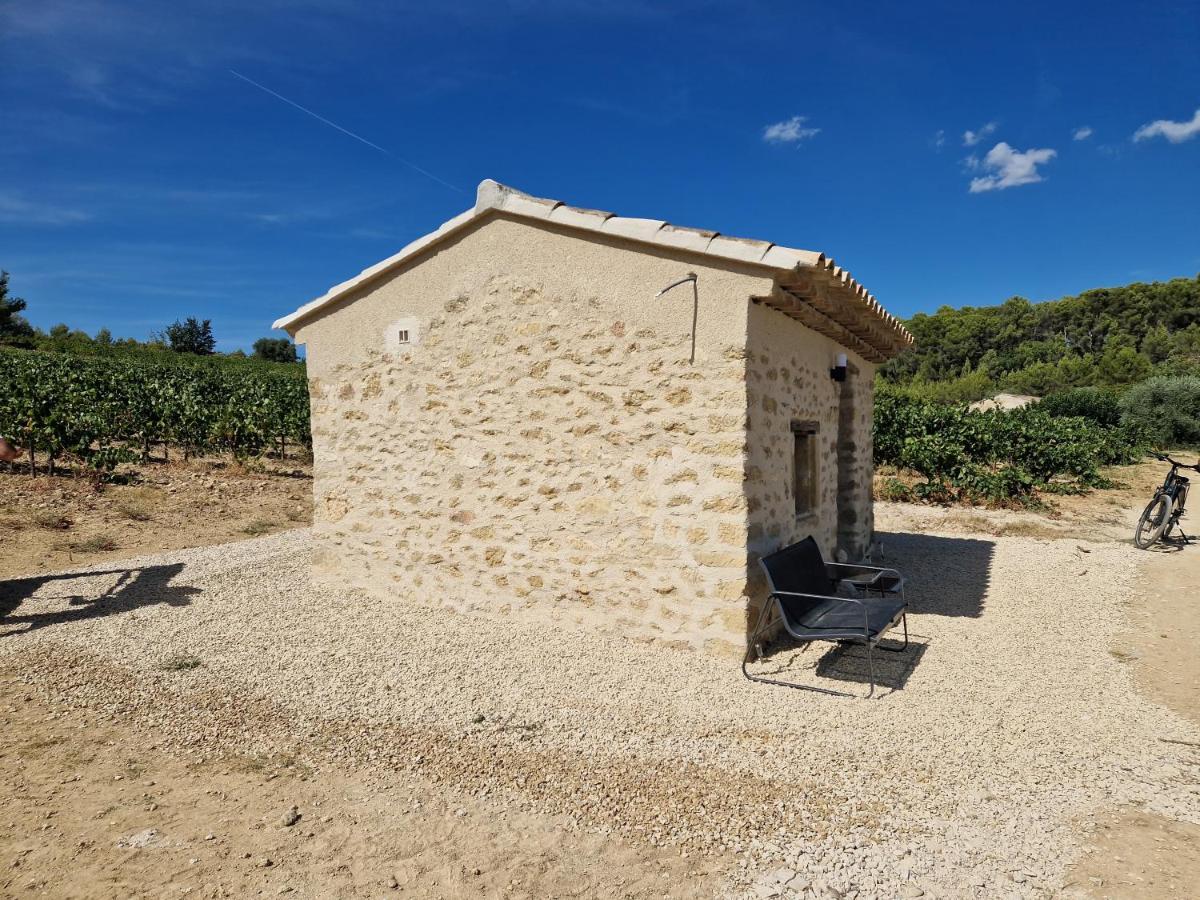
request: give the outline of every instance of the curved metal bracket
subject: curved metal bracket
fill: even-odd
[[[698,274],[690,271],[686,276],[674,282],[656,293],[656,299],[674,288],[691,281],[693,288],[693,315],[691,335],[691,350],[689,363],[695,365],[696,332],[698,316]]]

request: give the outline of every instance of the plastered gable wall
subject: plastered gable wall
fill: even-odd
[[[840,546],[852,560],[862,559],[873,529],[871,431],[873,366],[834,341],[765,306],[755,304],[749,310],[747,348],[747,396],[748,416],[746,489],[747,495],[750,592],[756,603],[765,599],[765,587],[756,558],[813,534],[831,562]],[[817,422],[817,505],[811,514],[797,518],[793,493],[793,422]],[[838,353],[848,353],[851,371],[846,383],[832,380],[829,373]],[[842,471],[842,495],[839,499],[839,467]]]
[[[314,577],[368,591],[496,614],[514,611],[718,651],[742,649],[745,634],[748,507],[746,488],[746,331],[750,296],[770,290],[769,278],[703,266],[695,262],[497,218],[369,289],[359,299],[300,329],[309,350],[315,453]],[[696,365],[688,365],[693,298],[687,285],[656,301],[653,293],[690,270],[700,273],[700,302]],[[421,340],[404,354],[384,353],[384,327],[401,316],[420,320]]]
[[[446,315],[446,300],[476,294],[497,275],[518,272],[523,283],[539,286],[559,302],[538,312],[563,317],[579,310],[578,303],[593,300],[604,305],[616,319],[677,337],[685,355],[690,341],[692,310],[690,287],[685,285],[656,301],[653,294],[692,270],[699,275],[700,312],[697,331],[697,360],[721,354],[730,346],[744,346],[748,297],[770,291],[771,279],[749,265],[741,269],[731,260],[712,267],[703,257],[598,234],[584,234],[547,223],[532,224],[496,212],[460,235],[411,260],[379,281],[362,289],[298,328],[296,341],[307,345],[308,372],[319,376],[327,370],[361,361],[373,352],[384,350],[384,328],[400,317],[411,316],[427,321]]]

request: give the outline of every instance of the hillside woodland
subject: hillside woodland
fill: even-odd
[[[884,383],[907,388],[931,400],[974,401],[1002,391],[1042,396],[1073,387],[1124,387],[1154,376],[1200,375],[1200,281],[1199,277],[1089,290],[1078,295],[1036,304],[1016,296],[997,306],[952,308],[943,307],[933,314],[918,314],[905,323],[916,339],[915,349],[888,363],[880,372]]]
[[[882,484],[885,498],[1036,505],[1044,493],[1078,492],[1107,485],[1101,466],[1132,462],[1149,448],[1180,448],[1200,445],[1200,277],[1087,291],[1077,296],[1036,304],[1017,297],[993,307],[942,308],[932,315],[918,314],[906,323],[916,338],[916,347],[880,369],[875,420],[875,461],[904,477],[890,477]],[[1005,390],[1043,398],[1024,409],[975,411],[967,404]]]

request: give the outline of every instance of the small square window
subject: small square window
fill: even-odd
[[[409,330],[405,329],[400,329],[397,334],[397,342],[400,344],[408,344],[410,341]]]
[[[796,517],[803,516],[815,511],[817,504],[818,461],[817,446],[818,422],[793,422],[791,428],[793,436],[793,479],[792,488]]]

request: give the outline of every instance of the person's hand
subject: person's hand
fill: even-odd
[[[0,436],[0,460],[11,463],[18,459],[21,454],[21,450],[4,438]]]

